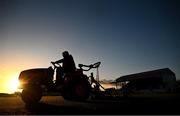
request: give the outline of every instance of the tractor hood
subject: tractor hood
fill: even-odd
[[[20,83],[28,84],[29,83],[33,84],[36,83],[45,83],[43,82],[53,80],[54,69],[53,71],[52,67],[48,67],[50,68],[42,68],[30,69],[22,71],[19,76]]]

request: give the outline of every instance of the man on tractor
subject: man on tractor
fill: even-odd
[[[51,62],[53,64],[58,64],[62,63],[62,67],[58,67],[56,71],[56,78],[57,76],[56,80],[56,84],[57,84],[63,83],[63,75],[68,73],[72,73],[76,70],[76,66],[73,58],[71,54],[70,55],[68,51],[65,51],[62,53],[63,59],[57,60],[59,61]]]

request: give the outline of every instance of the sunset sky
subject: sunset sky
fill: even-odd
[[[51,66],[50,62],[62,58],[61,54],[64,50],[68,50],[74,57],[77,67],[79,63],[85,64],[89,64],[101,61],[100,72],[100,79],[114,80],[123,75],[169,67],[176,75],[177,79],[180,79],[180,8],[180,4],[179,0],[0,0],[0,51],[1,55],[0,70],[0,92],[9,92],[9,81],[18,78],[20,71],[32,68],[45,68]]]

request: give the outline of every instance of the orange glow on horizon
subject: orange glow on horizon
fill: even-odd
[[[18,69],[14,69],[12,70],[13,69],[9,70],[1,71],[0,80],[1,80],[0,85],[0,93],[7,93],[9,94],[19,91],[18,89],[19,83],[18,79],[19,73]]]
[[[116,85],[115,84],[105,83],[101,84],[103,83],[100,84],[106,89],[111,88],[116,88]]]
[[[13,93],[17,91],[18,91],[19,82],[18,79],[14,78],[13,78],[7,82],[7,93]]]

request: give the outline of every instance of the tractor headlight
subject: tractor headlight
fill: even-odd
[[[19,82],[18,89],[23,89],[24,87],[27,83],[26,81],[20,80]]]

